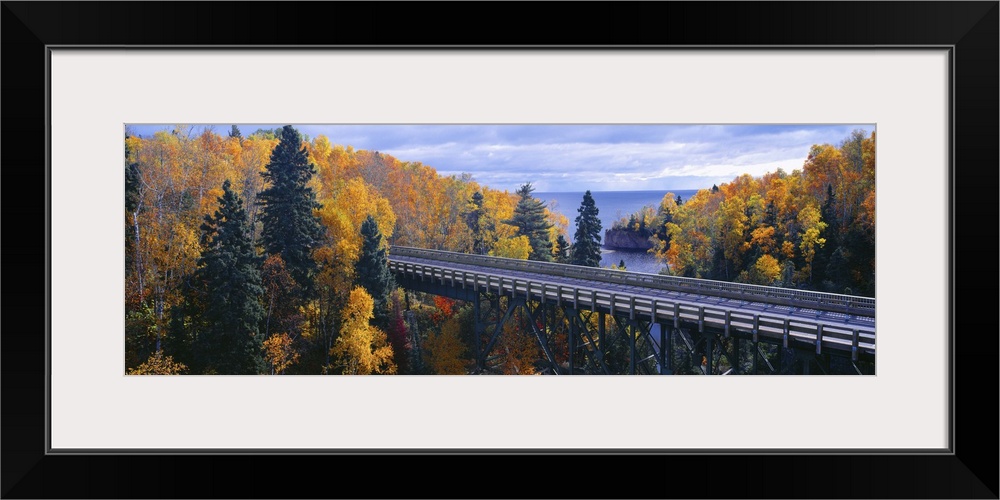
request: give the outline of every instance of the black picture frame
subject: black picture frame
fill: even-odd
[[[962,2],[586,3],[558,5],[548,12],[533,4],[441,4],[230,2],[2,2],[3,126],[7,240],[3,247],[9,269],[37,271],[37,280],[9,279],[2,342],[2,494],[4,498],[83,497],[310,497],[317,486],[329,496],[376,497],[716,497],[879,498],[888,497],[997,498],[997,414],[997,328],[992,307],[997,303],[995,236],[989,228],[998,214],[998,52],[1000,5],[995,2]],[[48,243],[46,186],[47,46],[159,46],[174,47],[323,46],[342,45],[586,46],[787,47],[952,47],[953,202],[951,218],[952,404],[951,453],[928,454],[704,454],[680,455],[623,454],[587,456],[564,453],[475,457],[421,452],[439,468],[439,478],[427,478],[412,455],[371,453],[366,455],[138,454],[54,455],[45,453]],[[463,490],[456,477],[477,477],[480,489]],[[309,475],[307,464],[331,470],[330,477]],[[780,426],[747,427],[750,432],[783,432]],[[988,310],[974,315],[979,298]],[[527,487],[541,475],[542,486]]]

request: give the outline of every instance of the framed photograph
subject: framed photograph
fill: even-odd
[[[5,63],[7,103],[38,95],[34,111],[5,111],[5,165],[31,165],[7,180],[45,186],[45,239],[32,258],[46,271],[38,292],[9,300],[10,311],[35,309],[46,322],[9,329],[4,339],[4,496],[204,496],[176,473],[171,483],[125,480],[159,459],[186,470],[214,461],[228,465],[265,464],[280,476],[307,462],[345,454],[360,471],[382,460],[401,465],[410,455],[522,455],[526,461],[630,454],[653,496],[879,496],[997,497],[996,467],[972,457],[996,453],[995,431],[974,425],[972,415],[996,415],[995,405],[955,381],[996,381],[996,335],[966,335],[990,327],[959,314],[959,297],[994,297],[995,286],[962,284],[957,276],[994,276],[981,242],[959,245],[955,229],[996,211],[992,187],[997,185],[997,3],[727,5],[718,25],[693,34],[679,20],[706,15],[721,4],[656,4],[669,14],[652,42],[623,33],[615,47],[572,36],[573,46],[517,46],[469,33],[462,45],[405,45],[388,34],[374,46],[347,44],[369,38],[279,40],[309,28],[272,20],[310,18],[314,4],[248,5],[239,10],[240,26],[178,41],[173,29],[227,17],[214,7],[121,3],[113,9],[86,4],[41,4],[4,2]],[[581,159],[614,141],[599,136],[610,128],[645,130],[727,127],[721,143],[745,149],[744,157],[764,155],[736,137],[742,129],[757,142],[798,135],[804,144],[834,125],[844,137],[814,140],[833,144],[859,129],[858,151],[870,140],[874,194],[857,193],[856,212],[868,210],[874,235],[874,280],[848,271],[850,293],[830,274],[831,296],[843,297],[866,285],[877,307],[878,357],[857,325],[829,342],[844,342],[845,366],[851,366],[851,330],[872,370],[867,376],[844,376],[820,356],[799,363],[790,377],[607,377],[341,376],[295,375],[295,363],[350,374],[348,364],[283,358],[280,336],[254,373],[290,371],[291,376],[247,376],[241,361],[178,357],[196,376],[129,376],[164,360],[127,339],[130,291],[184,295],[166,273],[133,276],[123,230],[129,161],[153,163],[156,134],[179,145],[175,169],[194,169],[204,148],[194,141],[283,140],[281,125],[294,125],[314,149],[317,136],[392,136],[402,126],[435,139],[409,140],[410,155],[393,159],[444,165],[435,155],[465,155],[472,171],[474,144],[461,143],[451,126],[499,137],[512,125],[531,138],[584,126],[573,141],[550,139]],[[520,171],[502,163],[475,167],[474,180],[513,194],[527,171],[539,177],[548,199],[589,188],[554,179],[582,179],[583,167],[546,168],[542,156],[516,159],[540,165]],[[201,232],[231,220],[248,190],[206,183],[199,202],[194,190],[178,196],[179,205],[219,210],[162,210],[157,219],[205,217]],[[481,283],[459,261],[430,271],[442,288],[422,288],[426,248],[410,250],[410,268],[392,269],[412,290],[445,296]],[[711,266],[744,270],[743,287],[780,284],[781,266],[760,236],[752,267],[744,261],[752,250],[730,253],[693,278],[713,277]],[[783,469],[799,478],[788,492],[760,477],[701,481],[693,491],[671,490],[669,477],[750,465],[761,470]],[[802,267],[813,262],[808,217],[798,216],[786,287],[809,278]],[[389,33],[404,27],[414,7],[336,6],[337,16],[354,20],[379,11]],[[234,476],[217,480],[227,496],[301,496],[296,486],[243,484]],[[611,365],[627,372],[670,372],[652,340],[646,365],[625,350]],[[523,313],[536,319],[529,301],[550,296],[542,284],[512,280],[507,318],[517,314],[516,292],[527,293]],[[569,343],[565,360],[556,352],[539,372],[568,374],[586,366],[580,346]],[[719,364],[711,348],[704,352],[704,374],[742,372],[739,352]],[[653,313],[639,337],[653,339],[653,323],[686,317],[640,301],[639,315]],[[652,31],[651,4],[611,9]],[[456,250],[462,243],[429,243],[414,231],[394,233],[407,246]],[[483,259],[517,252],[514,233],[479,250]],[[205,324],[204,339],[223,321],[208,308],[175,320]],[[86,482],[42,480],[85,464],[93,476]],[[192,240],[156,242],[165,254],[199,241],[198,224],[186,221]],[[415,471],[402,471],[398,484],[376,496],[414,496],[402,484],[419,480]],[[740,335],[739,312],[723,312],[725,340]],[[9,221],[11,233],[38,234],[37,220]],[[726,162],[678,160],[687,173]],[[622,497],[615,485],[588,488],[588,495]],[[519,496],[516,482],[494,486],[492,495]],[[596,22],[608,12],[584,4],[579,15]],[[469,252],[475,254],[476,233],[463,214]],[[476,350],[475,370],[483,371],[492,351]],[[131,454],[126,476],[108,460]],[[648,170],[638,152],[621,151],[641,171]],[[522,19],[512,7],[489,23]],[[831,349],[817,326],[816,353]],[[663,261],[679,270],[683,260],[664,251]],[[724,208],[735,188],[720,180]],[[567,493],[556,480],[540,496]],[[320,321],[303,302],[300,321]],[[165,322],[144,333],[159,343]],[[843,220],[862,228],[866,217],[843,215]],[[525,147],[496,139],[496,151]],[[20,192],[18,206],[42,204]],[[705,157],[715,148],[700,129]],[[151,275],[164,283],[129,286]],[[831,481],[830,469],[846,472],[844,481]],[[138,32],[133,20],[158,20]],[[296,317],[293,311],[275,315],[276,323]],[[844,187],[864,191],[861,177]],[[754,216],[746,205],[732,217]],[[823,194],[816,188],[817,224]],[[410,227],[427,225],[415,214]],[[255,33],[252,46],[239,33]],[[496,338],[476,336],[492,348]]]

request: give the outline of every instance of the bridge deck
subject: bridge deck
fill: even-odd
[[[639,313],[648,317],[655,306],[657,319],[673,318],[672,311],[665,311],[666,303],[680,306],[674,310],[679,318],[691,322],[703,321],[706,325],[745,330],[753,328],[773,338],[782,335],[808,342],[819,340],[823,345],[849,350],[855,345],[862,351],[875,353],[875,322],[873,317],[749,300],[744,300],[619,283],[613,283],[570,277],[403,255],[390,255],[391,266],[395,272],[417,274],[443,281],[449,274],[452,286],[501,288],[555,302],[576,298],[586,304],[605,309],[625,311],[630,305]]]

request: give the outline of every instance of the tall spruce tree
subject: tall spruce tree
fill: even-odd
[[[556,244],[553,252],[555,261],[559,263],[567,263],[569,258],[568,253],[570,246],[563,235],[559,234],[557,238]]]
[[[138,162],[133,161],[131,149],[127,141],[130,136],[126,136],[125,149],[126,162],[125,169],[125,219],[127,223],[125,231],[125,266],[127,274],[135,275],[139,273],[136,250],[138,246],[138,234],[137,223],[141,199],[140,188],[141,179]]]
[[[599,267],[601,259],[601,235],[602,225],[598,217],[599,211],[589,190],[584,195],[581,205],[578,211],[579,215],[575,219],[577,227],[571,252],[570,264],[592,267]]]
[[[355,266],[357,284],[363,287],[373,299],[374,303],[373,311],[374,317],[373,324],[384,331],[389,326],[390,312],[390,295],[396,287],[394,278],[389,269],[386,249],[382,242],[383,238],[375,220],[370,214],[362,224],[360,230],[362,237],[362,246],[359,258]]]
[[[481,192],[476,191],[472,196],[468,209],[465,215],[465,221],[473,235],[473,246],[472,250],[474,254],[485,254],[486,252],[481,223],[484,212],[483,203],[484,205],[484,197]]]
[[[311,295],[313,280],[317,267],[311,252],[321,241],[324,229],[314,211],[322,206],[316,202],[316,195],[307,184],[315,172],[314,166],[310,164],[298,132],[289,124],[280,129],[279,142],[272,152],[269,163],[262,175],[271,185],[258,195],[263,208],[261,217],[263,224],[261,236],[266,252],[271,255],[280,254],[292,276],[307,295]]]
[[[813,260],[813,278],[815,282],[820,283],[824,281],[830,281],[834,285],[835,291],[839,291],[845,284],[849,270],[845,265],[845,254],[847,249],[841,248],[839,234],[840,236],[839,220],[836,215],[835,198],[832,184],[828,184],[825,201],[821,207],[821,220],[827,223],[827,227],[823,234],[826,240],[826,244],[816,250],[816,254]],[[832,260],[833,256],[839,251],[838,259]]]
[[[531,250],[528,260],[547,261],[552,261],[552,244],[549,238],[549,230],[551,226],[546,219],[544,203],[530,195],[534,190],[530,182],[521,186],[518,190],[519,201],[515,207],[513,217],[503,222],[518,227],[518,236],[523,235],[528,237]]]
[[[205,222],[201,225],[203,249],[194,276],[194,282],[202,294],[200,303],[204,309],[196,315],[198,334],[195,343],[196,357],[203,361],[199,364],[220,374],[255,374],[264,373],[266,366],[262,351],[263,339],[258,327],[265,314],[261,300],[264,291],[259,269],[260,261],[254,250],[250,235],[250,227],[242,201],[234,191],[228,179],[223,185],[223,195],[219,198],[220,208],[211,216],[205,215]]]

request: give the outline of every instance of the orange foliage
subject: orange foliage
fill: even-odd
[[[433,311],[431,314],[432,321],[436,324],[440,324],[444,321],[453,317],[454,313],[455,300],[443,296],[433,295],[433,301],[437,310]]]
[[[425,361],[430,368],[437,374],[449,374],[453,375],[468,373],[466,368],[471,362],[464,357],[467,348],[460,339],[459,334],[460,325],[458,319],[452,318],[447,320],[442,324],[440,333],[430,335],[423,345]]]
[[[298,361],[300,354],[296,352],[292,346],[293,339],[286,333],[274,334],[263,342],[265,352],[265,356],[272,369],[271,373],[280,375],[288,368],[293,365]]]
[[[175,362],[171,356],[164,356],[162,349],[152,354],[146,361],[135,368],[127,371],[127,375],[176,375],[185,373],[188,367],[182,363]]]
[[[527,375],[537,374],[535,362],[544,357],[535,337],[525,323],[528,319],[523,317],[520,308],[504,326],[495,348],[495,353],[499,354],[502,361],[502,369],[504,374]]]

